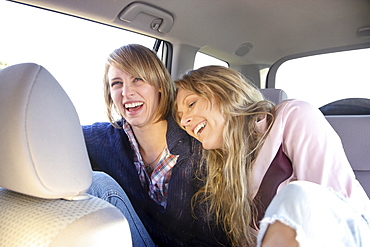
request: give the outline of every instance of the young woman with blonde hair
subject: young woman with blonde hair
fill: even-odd
[[[205,178],[205,184],[193,198],[193,205],[202,204],[207,205],[205,212],[209,219],[215,219],[227,234],[233,246],[254,246],[257,240],[257,246],[319,246],[364,246],[369,243],[369,225],[366,221],[370,216],[370,202],[362,187],[356,179],[342,147],[340,139],[319,111],[307,103],[296,100],[285,101],[276,106],[270,102],[265,100],[259,90],[246,81],[239,73],[229,68],[218,66],[208,66],[189,72],[176,82],[177,94],[175,118],[187,133],[200,141],[204,149],[202,162],[203,166],[199,171]]]
[[[114,50],[107,59],[104,76],[104,93],[108,116],[110,122],[96,123],[82,127],[89,156],[94,169],[105,173],[94,172],[92,185],[88,192],[93,195],[104,199],[110,202],[121,210],[128,220],[130,226],[133,246],[224,246],[229,244],[226,234],[216,227],[212,227],[201,218],[194,218],[191,206],[191,200],[195,192],[200,188],[202,181],[196,178],[195,172],[198,168],[200,157],[201,145],[197,140],[191,137],[177,125],[171,114],[173,109],[175,97],[175,86],[166,68],[153,51],[140,45],[130,44]]]

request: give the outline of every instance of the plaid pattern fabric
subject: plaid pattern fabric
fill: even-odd
[[[146,188],[151,199],[152,199],[157,203],[165,208],[167,204],[167,199],[168,183],[172,173],[172,169],[175,165],[177,161],[178,155],[172,155],[166,146],[163,151],[159,160],[158,164],[152,173],[150,177],[149,176],[145,169],[145,166],[139,150],[139,146],[135,138],[132,130],[130,125],[124,119],[123,124],[123,128],[125,132],[129,139],[131,146],[134,151],[134,163],[136,168],[138,172],[139,178],[143,187]]]

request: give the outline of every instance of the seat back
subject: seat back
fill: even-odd
[[[345,152],[355,174],[357,178],[361,184],[364,188],[368,196],[370,197],[370,115],[327,115],[326,118],[331,125],[340,137],[342,141]]]
[[[11,66],[0,71],[0,188],[0,246],[105,246],[109,243],[114,245],[126,243],[131,244],[131,238],[128,223],[119,210],[105,201],[85,194],[92,182],[92,172],[88,157],[78,116],[72,103],[60,85],[46,69],[36,64],[27,63]]]
[[[319,109],[325,116],[328,121],[340,137],[342,141],[345,152],[354,172],[356,177],[364,188],[368,196],[370,196],[370,99],[362,98],[346,98],[329,103],[319,108]]]
[[[278,104],[282,101],[287,99],[288,98],[286,92],[281,89],[270,88],[266,88],[264,89],[260,89],[261,93],[262,93],[266,100],[268,100],[276,104]]]

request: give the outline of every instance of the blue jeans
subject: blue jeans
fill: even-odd
[[[155,246],[151,238],[134,209],[125,192],[115,180],[105,173],[101,172],[93,172],[93,180],[92,184],[87,192],[89,194],[107,201],[118,208],[123,214],[126,218],[129,224],[132,237],[132,242],[134,247],[139,247],[146,246],[148,247]]]

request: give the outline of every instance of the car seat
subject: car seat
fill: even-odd
[[[351,98],[336,101],[328,104],[320,108],[320,109],[328,121],[340,137],[342,141],[345,152],[357,178],[370,198],[370,99],[357,99]]]
[[[282,101],[287,99],[287,94],[281,89],[270,88],[266,88],[264,89],[260,89],[261,92],[265,98],[265,99],[270,101],[276,104],[278,104]]]
[[[79,121],[76,111],[72,103],[60,85],[46,69],[36,64],[29,63],[11,66],[0,70],[0,185],[0,231],[0,246],[62,246],[75,247],[90,246],[131,246],[131,237],[128,222],[118,209],[107,202],[98,198],[85,194],[92,181],[92,172]]]

